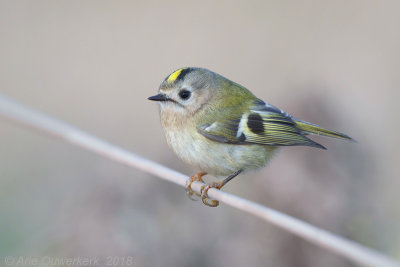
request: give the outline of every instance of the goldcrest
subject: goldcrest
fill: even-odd
[[[342,133],[325,129],[317,125],[298,119],[275,107],[259,99],[243,86],[231,81],[220,75],[209,70],[201,68],[188,67],[179,69],[168,76],[161,84],[157,95],[147,98],[159,102],[161,123],[168,143],[174,152],[185,162],[196,168],[199,172],[191,177],[186,189],[190,197],[193,193],[190,186],[193,181],[203,181],[202,176],[209,174],[219,178],[225,178],[220,182],[214,182],[202,187],[201,195],[203,203],[209,206],[218,206],[218,201],[208,199],[207,192],[209,188],[221,188],[229,181],[240,173],[258,169],[266,165],[278,148],[282,146],[308,146],[325,149],[325,147],[308,138],[307,134],[315,134],[342,139],[353,140],[348,136]]]

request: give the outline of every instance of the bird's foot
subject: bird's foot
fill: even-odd
[[[192,190],[191,186],[194,181],[198,181],[204,183],[205,183],[202,177],[208,173],[203,172],[199,172],[194,175],[190,177],[190,178],[187,182],[185,189],[186,192],[189,198],[194,201],[197,201],[197,198],[193,197],[193,195],[200,197],[201,195],[197,193]]]
[[[223,180],[222,182],[213,182],[206,185],[202,186],[201,191],[201,196],[203,203],[207,206],[212,207],[216,207],[219,205],[219,201],[210,199],[209,198],[207,193],[210,188],[215,188],[219,190],[221,189],[224,184]]]

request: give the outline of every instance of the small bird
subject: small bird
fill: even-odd
[[[327,148],[308,138],[306,134],[315,134],[342,139],[352,140],[352,138],[342,133],[325,129],[317,125],[298,119],[275,107],[259,99],[246,88],[218,74],[203,68],[187,67],[178,69],[171,74],[161,83],[158,94],[147,99],[160,102],[160,117],[167,141],[172,150],[185,162],[200,170],[195,175],[191,176],[186,188],[189,198],[193,195],[191,184],[195,181],[203,182],[202,177],[207,174],[213,175],[217,178],[223,178],[222,182],[212,182],[202,187],[201,196],[203,203],[208,206],[214,207],[218,206],[220,202],[208,198],[207,191],[211,188],[221,189],[225,184],[241,173],[258,169],[266,165],[278,148],[282,146],[308,146],[323,149]]]

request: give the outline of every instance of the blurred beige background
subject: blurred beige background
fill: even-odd
[[[167,146],[159,122],[157,105],[146,98],[155,94],[161,81],[175,69],[185,66],[197,66],[209,68],[251,89],[257,96],[300,118],[347,133],[359,142],[353,143],[314,137],[329,149],[325,151],[304,147],[284,148],[265,169],[251,175],[241,176],[226,186],[225,190],[287,213],[335,233],[350,238],[400,259],[399,129],[400,41],[398,1],[50,1],[0,1],[0,92],[32,107],[56,117],[124,148],[190,175],[195,171],[180,161]],[[223,205],[214,209],[189,200],[182,188],[59,141],[0,119],[0,257],[9,256],[133,256],[135,266],[311,266],[354,266],[346,260],[253,217]]]

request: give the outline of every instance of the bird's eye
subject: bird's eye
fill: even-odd
[[[190,98],[191,94],[191,92],[185,89],[182,89],[179,93],[179,97],[184,100],[188,100],[186,99]]]

